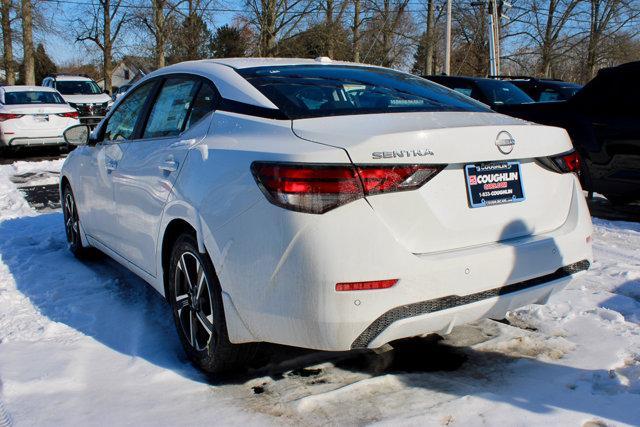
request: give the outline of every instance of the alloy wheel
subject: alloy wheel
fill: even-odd
[[[65,228],[67,239],[72,245],[76,245],[80,242],[79,227],[79,222],[76,208],[74,199],[70,191],[65,194],[64,207],[64,214]]]
[[[195,350],[201,351],[207,348],[212,338],[214,330],[213,319],[213,307],[210,287],[202,265],[197,256],[190,252],[183,252],[177,262],[175,273],[175,306],[184,337]]]

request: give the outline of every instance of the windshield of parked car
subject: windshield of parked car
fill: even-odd
[[[288,66],[260,67],[237,70],[240,74],[260,91],[291,119],[297,119],[328,116],[402,112],[462,111],[491,112],[484,105],[418,77],[391,70],[372,67],[306,65]]]
[[[59,94],[54,92],[38,91],[12,91],[10,92],[5,92],[4,100],[4,104],[11,105],[36,104],[65,104],[65,102]]]
[[[99,94],[103,92],[96,83],[92,81],[85,81],[81,80],[77,81],[63,80],[65,81],[56,81],[55,88],[61,93],[65,95],[90,95]]]
[[[519,104],[532,103],[535,101],[518,87],[511,83],[503,81],[486,79],[477,81],[478,86],[488,100],[494,105],[510,105]]]

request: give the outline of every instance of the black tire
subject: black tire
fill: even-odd
[[[178,237],[173,247],[169,267],[167,300],[171,303],[176,328],[185,352],[194,365],[205,372],[219,377],[227,374],[234,373],[248,366],[256,352],[256,344],[233,344],[229,342],[220,285],[217,276],[208,255],[199,253],[195,236],[186,232]]]
[[[78,259],[87,259],[92,253],[90,249],[83,247],[80,234],[80,222],[73,193],[69,185],[68,184],[63,187],[62,201],[61,202],[63,213],[66,237],[69,244],[69,249]]]

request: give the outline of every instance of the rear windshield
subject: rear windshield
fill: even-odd
[[[86,95],[100,94],[103,92],[100,88],[95,82],[91,81],[70,81],[67,80],[63,81],[56,81],[55,88],[61,93],[65,95],[77,95],[75,94]]]
[[[481,112],[491,112],[484,105],[418,77],[390,70],[371,67],[298,65],[292,66],[259,67],[237,70],[240,74],[261,92],[291,119],[297,119],[328,116],[402,112],[466,111]]]
[[[10,92],[5,92],[5,98],[4,103],[8,105],[35,104],[65,104],[65,102],[59,94],[54,92],[36,91],[12,91]]]
[[[477,83],[483,93],[493,105],[508,105],[529,103],[533,103],[535,101],[518,87],[511,83],[503,81],[485,79],[487,80],[478,80]]]

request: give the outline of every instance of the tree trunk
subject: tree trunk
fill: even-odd
[[[551,0],[548,7],[545,28],[544,38],[541,51],[541,71],[544,77],[550,77],[552,63],[553,39],[553,33],[554,19],[556,4],[555,0]]]
[[[12,33],[10,21],[11,0],[2,0],[1,10],[0,8],[1,16],[1,25],[3,37],[3,59],[6,76],[5,80],[8,85],[15,85],[15,74],[13,58],[12,43]]]
[[[155,37],[156,41],[155,48],[155,64],[157,68],[161,68],[165,66],[165,48],[166,38],[165,31],[164,0],[153,0],[153,12],[154,14],[153,19],[155,30]]]
[[[435,65],[434,61],[435,49],[435,21],[434,0],[428,0],[427,15],[426,48],[425,71],[426,75],[431,75],[435,74]]]
[[[361,13],[360,6],[361,8],[360,0],[354,0],[354,18],[352,31],[353,33],[353,58],[354,62],[359,63],[361,54],[361,42],[360,37]]]
[[[333,24],[334,12],[334,0],[326,0],[326,6],[325,25],[327,33],[327,44],[326,53],[328,57],[333,58],[335,53]]]
[[[262,15],[260,18],[260,41],[259,52],[261,56],[268,57],[274,56],[276,49],[276,38],[275,34],[276,30],[276,0],[261,0],[262,10]]]
[[[112,86],[112,50],[111,27],[111,13],[110,0],[103,0],[103,43],[103,71],[104,89],[109,91],[111,94]]]
[[[391,67],[391,48],[392,36],[391,32],[389,28],[390,10],[390,0],[384,0],[383,4],[382,23],[382,31],[381,31],[383,51],[383,61],[381,65],[384,67]]]
[[[23,39],[23,56],[24,78],[24,83],[27,85],[35,85],[35,67],[33,43],[32,24],[32,7],[31,0],[22,0],[22,17]]]

